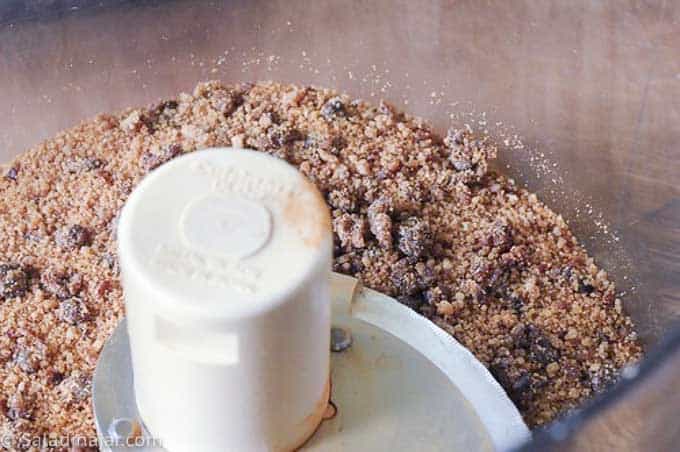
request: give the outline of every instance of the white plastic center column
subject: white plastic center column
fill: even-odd
[[[329,395],[329,359],[330,299],[328,283],[331,269],[332,239],[328,209],[316,188],[287,163],[263,153],[226,148],[195,152],[171,161],[147,176],[133,192],[122,212],[118,232],[119,250],[138,411],[148,430],[168,451],[290,451],[302,444],[316,429],[326,408]]]

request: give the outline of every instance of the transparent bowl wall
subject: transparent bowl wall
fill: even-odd
[[[679,424],[654,413],[680,414],[680,403],[672,385],[680,379],[680,359],[673,336],[680,309],[680,3],[621,1],[422,1],[175,1],[11,0],[0,4],[0,162],[6,161],[51,135],[95,114],[153,102],[192,89],[197,82],[209,79],[236,81],[274,80],[331,87],[368,100],[385,99],[413,114],[426,118],[442,133],[451,125],[469,124],[487,130],[502,146],[497,167],[538,193],[550,205],[562,213],[596,260],[613,275],[620,289],[626,291],[625,303],[652,358],[637,375],[579,414],[536,436],[542,447],[579,448],[621,441],[632,446],[661,448],[680,438]],[[635,412],[647,422],[631,422],[629,412]]]

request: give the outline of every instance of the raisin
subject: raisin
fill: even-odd
[[[114,274],[119,274],[120,270],[117,257],[114,254],[110,253],[104,253],[102,256],[102,262],[106,265],[108,269],[114,272]]]
[[[86,158],[84,161],[84,166],[87,171],[90,171],[101,168],[105,163],[104,161],[98,158]]]
[[[282,135],[280,131],[272,129],[267,133],[267,141],[263,142],[262,146],[262,150],[277,149],[281,147],[283,143]]]
[[[399,224],[397,231],[398,240],[397,243],[398,249],[406,256],[416,259],[418,259],[425,255],[429,250],[432,238],[428,224],[424,221],[416,217],[410,217]]]
[[[49,370],[47,374],[47,378],[49,383],[54,386],[58,385],[60,383],[64,380],[65,376],[64,374],[58,371],[53,370]]]
[[[140,120],[147,128],[150,134],[154,134],[161,118],[169,116],[178,108],[178,102],[174,100],[169,100],[161,102],[155,106],[149,108],[147,112],[141,116]]]
[[[303,143],[303,149],[309,149],[314,147],[317,146],[317,138],[311,135],[307,135]]]
[[[530,254],[526,246],[520,245],[516,245],[511,247],[508,251],[501,254],[500,258],[501,266],[507,270],[511,270],[514,268],[522,268],[526,266]]]
[[[349,253],[338,255],[334,260],[333,268],[334,270],[342,273],[354,275],[364,270],[364,266],[360,254],[356,252],[349,252]]]
[[[14,394],[6,401],[6,416],[12,421],[17,421],[21,419],[31,420],[34,408],[34,398],[30,396],[23,383],[21,383]]]
[[[590,386],[592,391],[598,393],[603,391],[606,386],[606,384],[602,378],[598,376],[593,376],[590,380]]]
[[[533,383],[530,374],[526,372],[521,372],[514,377],[510,368],[509,360],[506,358],[498,358],[489,367],[490,372],[503,388],[514,403],[520,407],[524,408],[528,406],[532,399],[533,395],[532,387]]]
[[[390,275],[390,279],[400,296],[413,296],[421,287],[419,276],[414,267],[407,259],[402,259],[397,261],[392,268]]]
[[[393,245],[392,227],[393,229],[392,220],[389,214],[391,207],[390,201],[385,198],[378,198],[368,207],[368,220],[371,233],[375,236],[382,248],[391,249]]]
[[[348,146],[348,142],[347,141],[344,137],[339,135],[334,135],[336,136],[331,137],[329,141],[329,145],[332,150],[337,154]]]
[[[39,369],[40,365],[40,359],[34,351],[30,348],[26,346],[22,345],[18,345],[13,357],[14,362],[19,369],[28,374],[34,373]]]
[[[415,130],[415,139],[417,143],[422,143],[426,145],[429,144],[442,144],[442,139],[432,131],[425,128],[420,128],[420,127]],[[403,114],[399,116],[399,120],[403,118]]]
[[[60,395],[64,401],[77,403],[85,400],[91,395],[91,379],[85,375],[80,374],[76,375],[71,375],[63,380],[58,386],[58,390]]]
[[[513,310],[517,315],[521,314],[526,303],[524,299],[520,297],[516,296],[511,296],[510,299],[510,304]]]
[[[280,115],[275,111],[269,111],[264,113],[265,121],[267,121],[268,119],[269,124],[280,125],[282,121]],[[260,118],[260,121],[262,121],[262,118]]]
[[[472,265],[471,269],[472,279],[479,284],[481,297],[480,301],[490,296],[494,296],[498,298],[505,298],[509,297],[509,286],[511,274],[513,269],[524,264],[524,258],[517,249],[516,252],[510,252],[502,254],[499,260],[490,262],[483,259],[477,259]]]
[[[452,164],[455,169],[460,172],[471,170],[473,166],[472,165],[471,161],[467,160],[453,159]]]
[[[423,297],[418,295],[412,296],[406,295],[408,296],[400,296],[396,299],[402,304],[406,306],[415,311],[418,311],[420,307],[425,303]]]
[[[528,372],[522,372],[516,380],[511,384],[510,398],[518,405],[525,408],[529,405],[533,397],[532,384],[532,378]]]
[[[62,300],[76,296],[83,289],[83,282],[80,274],[61,269],[49,269],[40,275],[40,282],[42,289]]]
[[[393,244],[392,229],[392,223],[391,218],[386,214],[380,213],[373,216],[369,217],[370,230],[376,238],[379,244],[386,249],[391,249]]]
[[[338,155],[347,145],[347,140],[343,136],[339,135],[333,135],[320,140],[318,143],[319,148],[328,151],[334,155]]]
[[[283,135],[283,144],[288,145],[292,144],[296,142],[305,140],[305,135],[297,129],[293,128],[285,131]]]
[[[513,328],[514,341],[515,347],[523,349],[527,349],[531,346],[532,338],[531,336],[535,335],[536,328],[530,325],[529,326],[521,324]]]
[[[97,294],[98,299],[102,299],[108,296],[109,293],[113,290],[115,286],[113,281],[107,279],[98,284],[96,292]]]
[[[176,100],[169,100],[159,103],[154,110],[161,114],[166,113],[166,111],[171,110],[175,110],[177,109],[179,104]]]
[[[512,380],[510,377],[508,369],[509,367],[509,362],[507,358],[498,358],[489,366],[489,370],[492,375],[506,391],[510,388],[512,384]]]
[[[327,196],[327,202],[332,208],[340,210],[347,213],[351,213],[357,211],[357,196],[346,187],[330,190]]]
[[[594,292],[595,288],[590,282],[583,278],[582,278],[578,280],[578,288],[579,292],[588,295]]]
[[[114,177],[112,173],[106,170],[102,170],[97,172],[98,176],[102,178],[108,185],[112,185],[114,181]]]
[[[222,89],[218,90],[212,91],[209,97],[209,101],[212,108],[227,117],[231,116],[244,102],[243,91],[237,90]]]
[[[486,241],[486,245],[493,248],[498,248],[500,253],[508,252],[514,243],[513,236],[513,231],[510,225],[500,221],[496,221],[490,228],[487,233]]]
[[[455,181],[464,183],[469,186],[479,185],[482,181],[488,170],[488,161],[496,156],[496,148],[487,143],[475,139],[471,131],[467,130],[458,130],[450,129],[444,142],[449,151],[448,160],[457,172],[455,174]]]
[[[605,367],[601,367],[596,370],[592,370],[584,371],[585,376],[585,380],[589,385],[592,391],[596,393],[602,392],[608,388],[616,382],[616,377],[609,372]]]
[[[351,215],[345,213],[334,220],[334,228],[343,247],[348,250],[353,249],[361,249],[366,247],[366,241],[365,241],[368,230],[368,226],[366,220],[356,215]]]
[[[474,280],[479,283],[484,283],[490,276],[492,272],[492,265],[481,258],[477,258],[472,262],[471,269],[471,274]]]
[[[177,110],[179,103],[175,100],[169,100],[165,101],[162,101],[155,105],[150,107],[147,111],[147,116],[150,118],[158,118],[161,116],[173,113],[171,110]]]
[[[434,316],[436,312],[436,308],[427,304],[424,303],[419,307],[418,312],[422,315],[428,319],[432,319]]]
[[[57,232],[56,237],[56,244],[63,249],[72,250],[91,245],[93,239],[91,231],[87,228],[77,224],[75,224]]]
[[[89,313],[87,308],[83,301],[79,298],[70,298],[62,301],[59,305],[57,313],[57,317],[68,324],[77,325],[89,319]]]
[[[438,287],[435,287],[428,289],[423,293],[424,299],[429,305],[435,306],[446,299],[446,295],[442,288]]]
[[[604,391],[614,384],[615,380],[613,378],[602,375],[595,375],[590,380],[590,386],[592,391],[596,393],[600,393]]]
[[[506,267],[502,266],[494,268],[491,274],[486,282],[487,286],[485,289],[488,294],[494,294],[501,297],[504,295],[506,289],[508,284],[509,274]]]
[[[516,329],[514,339],[515,347],[528,350],[528,356],[530,360],[544,366],[550,363],[558,360],[560,355],[559,350],[553,347],[548,337],[537,327],[533,325],[527,325]]]
[[[7,172],[4,177],[7,179],[15,182],[16,181],[18,176],[19,170],[17,167],[11,167]]]
[[[353,247],[357,249],[366,248],[366,235],[368,231],[368,223],[363,219],[357,219],[354,224],[352,228],[351,242]]]
[[[417,262],[414,267],[415,270],[418,277],[419,284],[423,290],[430,287],[436,282],[436,276],[434,271],[432,267],[424,262]]]
[[[7,362],[11,360],[13,354],[9,347],[4,345],[8,343],[8,341],[4,341],[2,347],[0,347],[0,366],[4,366]],[[10,338],[9,333],[7,336],[8,340]]]
[[[345,105],[340,97],[334,97],[327,101],[323,106],[321,110],[322,116],[328,120],[331,120],[338,116],[346,116],[346,109]]]
[[[72,174],[93,171],[100,168],[104,166],[105,162],[103,160],[96,158],[90,158],[86,158],[78,159],[66,162],[65,166],[67,171]]]
[[[379,105],[378,110],[380,114],[385,115],[391,118],[398,119],[402,116],[393,105],[383,100],[381,100]]]
[[[447,132],[444,142],[448,147],[454,147],[463,145],[465,140],[466,131],[461,129],[450,128]]]
[[[28,290],[30,282],[30,274],[28,270],[16,264],[0,264],[0,302],[1,300],[23,296]]]
[[[493,281],[495,282],[502,281],[502,270],[485,261],[478,260],[473,263],[471,270],[473,280],[476,284],[476,292],[473,298],[480,303],[487,301],[488,297],[494,293],[494,288],[491,283]]]
[[[148,171],[154,170],[163,164],[171,160],[180,155],[183,151],[182,147],[178,144],[174,143],[164,147],[159,152],[153,152],[149,151],[144,154],[141,159],[143,168]]]

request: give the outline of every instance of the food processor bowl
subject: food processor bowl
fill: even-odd
[[[98,113],[143,105],[193,89],[197,82],[210,79],[233,81],[273,80],[330,87],[373,102],[384,99],[410,113],[427,119],[443,134],[448,126],[467,124],[490,135],[501,145],[497,168],[525,185],[565,218],[592,256],[615,280],[648,354],[640,367],[627,369],[621,382],[606,394],[535,434],[535,442],[525,447],[570,450],[600,450],[611,447],[670,451],[680,438],[677,416],[680,410],[676,387],[680,374],[679,330],[680,306],[680,139],[680,6],[679,2],[593,1],[555,2],[476,0],[414,2],[398,0],[311,2],[289,0],[245,1],[14,0],[0,4],[0,162],[5,162],[44,139]]]

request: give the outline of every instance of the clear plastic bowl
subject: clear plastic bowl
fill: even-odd
[[[369,100],[385,99],[432,122],[441,132],[452,124],[470,123],[485,129],[503,145],[498,167],[535,191],[566,218],[591,253],[627,293],[625,303],[649,352],[646,362],[619,385],[580,412],[535,435],[535,444],[526,446],[600,450],[611,447],[670,451],[680,438],[679,352],[680,274],[680,2],[554,2],[478,0],[416,2],[381,0],[377,1],[311,2],[286,0],[211,2],[207,1],[13,0],[0,4],[0,161],[5,161],[61,130],[95,114],[148,103],[189,90],[201,80],[249,81],[265,79],[326,86]]]

